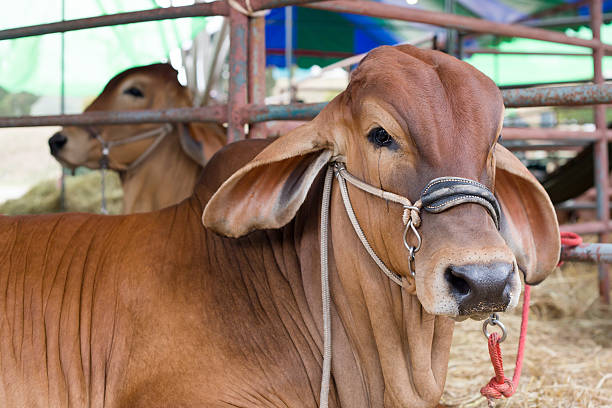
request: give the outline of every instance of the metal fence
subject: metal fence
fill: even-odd
[[[245,139],[245,125],[250,124],[249,137],[265,135],[265,128],[259,122],[275,120],[300,120],[311,119],[324,107],[325,103],[309,104],[265,105],[265,18],[255,13],[261,10],[295,5],[325,10],[440,26],[471,34],[476,33],[525,38],[586,47],[592,50],[594,76],[592,85],[508,89],[501,91],[507,107],[594,105],[596,130],[592,132],[582,132],[540,129],[504,129],[504,140],[538,140],[557,141],[561,147],[577,140],[595,142],[595,184],[597,191],[597,222],[561,226],[563,230],[585,234],[598,233],[600,242],[607,242],[612,226],[609,215],[608,168],[608,140],[612,138],[612,131],[606,131],[605,104],[612,103],[612,85],[603,83],[602,61],[603,55],[612,55],[612,46],[601,42],[600,31],[603,20],[601,0],[591,0],[591,17],[592,39],[574,38],[561,33],[523,25],[501,24],[480,19],[361,0],[340,0],[323,2],[319,0],[219,0],[211,2],[179,7],[171,7],[64,21],[54,23],[0,30],[0,40],[10,39],[98,27],[175,18],[218,15],[229,17],[231,49],[229,59],[230,72],[228,105],[194,108],[116,112],[91,112],[75,115],[0,117],[0,127],[63,125],[85,125],[154,122],[209,122],[228,123],[228,142]],[[601,253],[612,253],[609,246],[583,246],[575,250],[563,249],[563,259],[599,262],[599,284],[602,301],[609,304],[609,272],[606,264],[612,257]]]

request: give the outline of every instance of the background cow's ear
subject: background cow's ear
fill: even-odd
[[[225,181],[209,201],[204,210],[202,218],[204,226],[228,237],[239,237],[257,229],[272,229],[282,227],[292,219],[305,199],[310,187],[320,170],[329,162],[333,152],[333,145],[329,138],[317,133],[317,127],[310,122],[277,139],[258,154],[255,158]]]
[[[501,233],[507,243],[514,253],[519,267],[525,273],[525,282],[529,284],[536,284],[545,279],[558,263],[560,252],[560,237],[558,223],[553,206],[546,192],[542,186],[520,161],[509,151],[503,147],[498,145],[495,152],[496,164],[495,192],[502,209]]]

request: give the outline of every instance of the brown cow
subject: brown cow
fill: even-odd
[[[454,319],[514,307],[520,292],[519,267],[528,283],[541,282],[558,262],[560,243],[554,211],[544,191],[517,158],[496,143],[501,127],[503,101],[494,83],[470,65],[442,53],[404,46],[375,48],[360,65],[347,88],[311,122],[276,140],[251,140],[228,145],[209,162],[192,198],[157,212],[124,216],[72,214],[0,218],[0,406],[212,407],[318,407],[323,349],[319,228],[324,171],[330,161],[343,162],[350,173],[369,184],[416,201],[425,185],[440,175],[474,179],[495,190],[502,209],[501,230],[496,229],[494,213],[482,202],[470,201],[441,213],[421,212],[422,249],[416,254],[416,280],[410,276],[408,253],[403,244],[402,206],[348,186],[355,213],[375,253],[402,281],[401,287],[386,277],[363,248],[347,216],[336,181],[332,185],[328,267],[331,284],[333,353],[330,407],[434,407],[443,392]]]
[[[85,166],[94,169],[100,168],[102,156],[102,141],[110,143],[108,167],[120,173],[124,192],[123,213],[130,213],[151,211],[163,208],[187,198],[192,193],[202,167],[211,156],[226,143],[225,130],[220,125],[199,123],[184,124],[136,124],[81,127],[70,126],[64,128],[49,139],[50,150],[55,158],[68,167]],[[98,111],[160,109],[192,107],[191,93],[177,81],[177,71],[168,64],[154,64],[126,70],[111,79],[102,92],[87,108],[86,112]]]

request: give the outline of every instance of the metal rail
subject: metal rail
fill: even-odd
[[[161,8],[99,16],[31,26],[0,30],[0,40],[20,38],[55,33],[65,32],[100,27],[134,23],[188,17],[195,17],[221,15],[228,15],[229,8],[226,2],[219,1],[208,3],[200,3],[188,6]]]
[[[231,140],[237,140],[244,137],[244,131],[239,128],[246,123],[255,123],[273,120],[308,120],[314,118],[328,103],[275,105],[247,104],[247,67],[246,63],[233,65],[232,73],[235,84],[230,87],[230,108],[221,105],[194,109],[186,108],[159,110],[112,112],[89,112],[77,115],[30,116],[14,117],[0,117],[0,127],[104,124],[175,121],[180,122],[194,121],[201,122],[216,122],[223,123],[227,121],[227,113],[234,113],[230,116],[231,126],[237,130]],[[548,87],[529,89],[501,90],[506,107],[568,105],[585,105],[603,103],[612,103],[612,83],[602,85],[585,85],[565,87]],[[509,130],[511,137],[527,139],[531,138],[542,139],[576,139],[597,140],[597,134],[590,132],[568,132],[540,129]],[[236,37],[245,38],[247,32],[236,27],[234,38],[234,59],[239,60]],[[240,53],[248,54],[248,48],[244,40]],[[240,96],[240,103],[235,102]],[[525,137],[518,136],[524,132]]]
[[[580,141],[579,145],[583,145],[587,142],[598,140],[599,136],[598,132],[580,131],[572,131],[543,128],[522,128],[504,127],[502,130],[503,140],[537,140]],[[611,130],[605,132],[607,139],[612,141],[612,130]]]
[[[225,1],[216,1],[208,3],[198,3],[194,5],[162,8],[106,15],[44,24],[0,30],[0,40],[12,39],[93,28],[159,20],[189,17],[219,16],[228,16],[230,7]],[[298,5],[323,0],[251,0],[251,5],[254,11],[293,5]]]
[[[561,260],[575,262],[604,263],[612,263],[612,244],[604,244],[594,243],[592,244],[584,244],[574,247],[563,246],[561,252]]]
[[[321,3],[304,5],[306,7],[344,13],[364,15],[381,18],[413,22],[458,29],[459,30],[498,35],[502,36],[526,38],[586,47],[591,48],[602,48],[606,51],[612,51],[612,45],[604,44],[597,39],[589,40],[568,36],[558,32],[517,25],[497,23],[481,19],[419,9],[392,5],[364,0],[336,0]]]
[[[526,107],[549,106],[585,105],[610,103],[610,98],[612,95],[612,84],[601,84],[599,85],[588,85],[557,87],[522,89],[510,89],[502,90],[502,93],[506,107]]]
[[[194,122],[225,122],[227,117],[227,105],[222,105],[197,108],[179,108],[163,110],[119,111],[109,111],[87,112],[82,114],[37,116],[6,117],[0,118],[0,127],[52,126],[79,126],[113,124],[141,123]]]

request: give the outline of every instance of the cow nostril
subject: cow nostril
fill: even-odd
[[[501,262],[493,262],[495,263],[456,265],[450,265],[445,270],[445,278],[449,285],[450,291],[457,302],[459,313],[464,315],[495,311],[504,311],[509,303],[513,286],[512,281],[514,268],[513,264]]]
[[[453,271],[452,267],[446,268],[445,275],[446,279],[449,283],[452,291],[457,295],[462,296],[460,297],[467,296],[470,292],[470,287],[466,280],[459,276]]]
[[[56,153],[66,144],[67,140],[66,136],[62,133],[58,132],[51,137],[48,142],[52,154]]]

